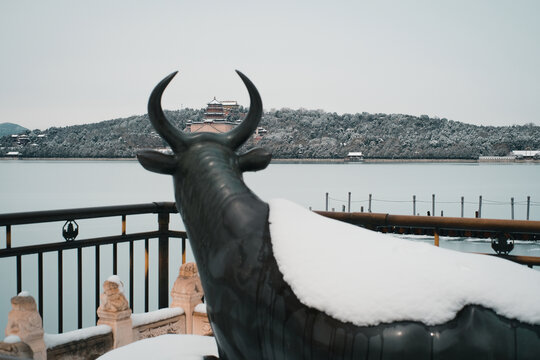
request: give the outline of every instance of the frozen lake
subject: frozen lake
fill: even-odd
[[[329,193],[329,207],[338,210],[347,205],[348,192],[351,192],[351,211],[367,210],[369,194],[372,194],[372,211],[409,215],[413,213],[412,196],[417,195],[416,212],[423,215],[432,210],[432,193],[436,196],[436,215],[443,211],[445,216],[461,216],[461,196],[465,199],[464,215],[471,218],[478,209],[478,197],[483,196],[482,217],[511,219],[510,197],[515,199],[515,219],[526,219],[526,197],[531,197],[530,220],[540,220],[540,164],[534,163],[503,164],[481,163],[362,163],[358,164],[271,164],[265,171],[244,174],[249,187],[264,200],[275,198],[285,198],[316,210],[325,210],[325,192]],[[170,201],[174,201],[171,177],[148,172],[135,161],[74,161],[0,160],[0,213]],[[13,247],[35,243],[62,241],[60,223],[25,226],[15,226],[12,230]],[[64,258],[64,278],[65,331],[76,327],[76,316],[69,316],[75,308],[76,284],[74,271],[67,270],[72,266],[75,270],[74,257],[67,252]],[[0,330],[4,329],[10,298],[15,295],[14,261],[0,259],[1,282],[0,305]],[[120,219],[79,220],[81,238],[120,234]],[[52,315],[45,318],[45,330],[51,332],[56,332],[56,283],[45,276],[45,312]],[[466,251],[491,251],[487,241],[443,239],[440,246]],[[87,304],[93,304],[93,251],[84,250],[84,262],[90,266],[85,272],[83,296]],[[23,258],[23,288],[35,295],[37,291],[35,276],[35,258]],[[127,219],[127,233],[157,228],[155,216],[134,216]],[[540,244],[522,243],[517,245],[513,253],[540,256]],[[105,245],[102,251],[101,279],[105,279],[113,273]],[[179,257],[170,261],[170,282],[174,282],[180,262]],[[183,225],[178,214],[171,217],[171,228],[182,230]],[[93,325],[94,315],[93,310],[84,313],[83,321],[85,326]],[[44,254],[45,265],[57,262],[55,254]],[[123,279],[128,280],[126,267],[119,263],[119,274]],[[151,270],[151,294],[155,292],[156,273]],[[5,229],[0,230],[0,248],[5,248]],[[179,243],[172,242],[171,254],[179,252]],[[156,298],[150,297],[150,310],[157,306]],[[135,312],[141,312],[144,305],[135,303]],[[135,284],[136,299],[143,290]],[[421,241],[433,241],[427,237],[414,239]],[[127,250],[120,245],[120,254]]]

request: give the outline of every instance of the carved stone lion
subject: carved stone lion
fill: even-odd
[[[98,311],[120,312],[129,309],[129,305],[127,300],[123,293],[120,289],[119,284],[115,282],[108,280],[104,282],[103,287],[104,292],[100,296],[100,305]]]

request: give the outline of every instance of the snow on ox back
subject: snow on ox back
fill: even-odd
[[[286,200],[277,199],[269,202],[270,206],[269,220],[273,251],[279,267],[285,279],[301,302],[308,306],[315,308],[339,320],[361,326],[366,326],[397,321],[418,321],[428,325],[438,325],[453,319],[465,305],[480,305],[491,309],[501,316],[531,324],[540,324],[540,272],[508,261],[489,256],[463,253],[401,239],[322,217]]]

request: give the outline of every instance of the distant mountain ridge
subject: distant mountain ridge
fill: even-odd
[[[5,123],[0,123],[0,137],[6,136],[15,135],[23,133],[28,130],[28,129],[17,124],[7,122]]]
[[[534,124],[505,126],[478,126],[445,119],[397,114],[375,114],[363,113],[338,115],[320,110],[293,109],[282,109],[265,112],[260,125],[269,131],[257,145],[265,147],[272,152],[274,158],[315,158],[324,159],[345,157],[348,152],[363,152],[367,158],[398,159],[476,159],[482,155],[503,156],[513,150],[540,149],[540,127]],[[27,131],[29,140],[22,144],[16,144],[11,137],[0,138],[0,156],[4,156],[9,151],[17,151],[24,157],[70,158],[132,158],[142,149],[166,147],[166,143],[154,131],[146,114],[126,118],[110,120],[92,124],[50,128],[44,131]],[[188,109],[173,111],[165,111],[166,115],[177,128],[184,130],[188,121],[203,121],[204,109]],[[254,146],[253,141],[248,141],[243,150]]]

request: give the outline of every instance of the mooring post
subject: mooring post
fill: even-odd
[[[6,225],[6,247],[7,249],[11,248],[11,225]]]
[[[348,212],[351,212],[351,192],[348,192]]]
[[[432,213],[434,217],[435,215],[435,194],[432,194]]]
[[[511,219],[514,220],[514,197],[511,197]]]
[[[464,196],[461,196],[461,217],[464,217]]]
[[[169,239],[168,235],[169,227],[169,213],[163,211],[158,213],[159,234],[158,245],[158,308],[167,308],[169,304],[169,300],[168,287],[169,283],[168,279],[169,261]]]
[[[325,210],[328,211],[328,209],[329,195],[327,191],[326,194],[326,205]]]
[[[344,205],[342,205],[342,212],[345,212],[346,208],[346,206]]]
[[[372,196],[372,194],[369,194],[369,199],[368,212],[371,213]]]
[[[479,198],[479,205],[477,218],[481,218],[482,201],[482,195],[480,195]]]
[[[365,207],[361,206],[360,210],[363,214],[364,210],[364,208]]]
[[[416,195],[413,195],[413,216],[417,215],[416,214]]]
[[[527,196],[527,208],[526,219],[529,220],[530,210],[530,196]]]

